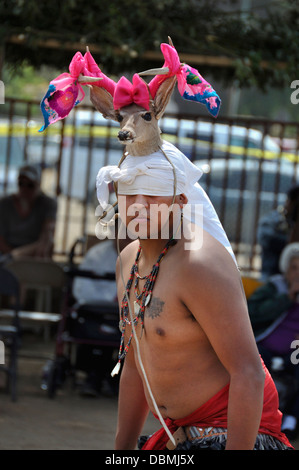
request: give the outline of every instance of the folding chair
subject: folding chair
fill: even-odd
[[[8,270],[12,272],[17,278],[20,284],[21,292],[21,296],[20,300],[22,308],[19,315],[22,327],[26,322],[38,326],[44,326],[45,340],[49,340],[49,329],[51,325],[59,324],[60,318],[60,305],[58,305],[55,312],[53,312],[53,294],[55,289],[59,294],[58,298],[62,298],[62,296],[66,281],[66,277],[63,268],[53,261],[22,258],[10,261],[6,266]],[[31,291],[35,302],[28,309],[25,304]]]
[[[20,295],[20,289],[19,282],[13,273],[0,265],[0,293],[1,297],[6,298],[12,313],[10,324],[0,324],[1,355],[0,366],[0,370],[4,371],[7,375],[7,383],[8,391],[10,388],[12,401],[16,401],[17,397],[17,392],[16,388],[17,380],[17,364],[19,340],[19,317]],[[10,352],[9,362],[6,366],[6,354],[8,348]],[[0,310],[0,320],[1,318],[1,308]],[[7,322],[7,317],[5,317],[5,321]],[[13,303],[11,304],[12,299],[13,299]]]

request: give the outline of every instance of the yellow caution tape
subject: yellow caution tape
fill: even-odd
[[[251,158],[273,160],[282,158],[295,163],[299,163],[299,154],[288,152],[275,152],[267,150],[252,148],[247,148],[239,146],[214,143],[203,141],[199,139],[183,138],[167,134],[163,134],[166,140],[178,146],[189,146],[191,153],[196,150],[197,145],[211,152],[213,158],[213,151],[219,151],[223,153],[223,156],[228,155],[238,155],[244,158]],[[51,136],[56,136],[60,138],[61,134],[61,123],[57,122],[55,126],[51,126],[42,133],[38,132],[41,126],[34,123],[26,127],[25,124],[13,123],[10,127],[8,123],[0,123],[0,135],[9,135],[25,137],[26,136],[32,136],[36,138],[43,138],[44,134]],[[105,138],[110,137],[116,139],[119,129],[115,127],[99,126],[73,126],[67,123],[64,127],[64,136],[72,137],[73,136],[92,138],[96,137]]]

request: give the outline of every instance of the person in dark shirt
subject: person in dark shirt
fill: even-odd
[[[285,206],[280,206],[275,210],[268,213],[261,218],[258,225],[257,236],[258,242],[261,248],[261,260],[262,264],[261,271],[261,279],[266,281],[269,276],[279,273],[279,258],[284,247],[289,243],[299,241],[299,186],[295,186],[288,191]]]
[[[18,192],[4,197],[0,201],[0,251],[2,258],[9,257],[15,258],[25,256],[43,258],[50,258],[52,254],[57,208],[57,201],[43,193],[40,187],[40,172],[38,168],[32,165],[26,165],[20,168],[18,178]]]
[[[277,358],[281,359],[283,371],[293,375],[296,393],[287,407],[282,426],[282,430],[291,438],[296,437],[298,432],[299,414],[299,367],[294,348],[299,341],[299,243],[289,243],[282,252],[279,263],[281,273],[272,276],[248,298],[248,309],[258,348],[267,368],[271,370]]]

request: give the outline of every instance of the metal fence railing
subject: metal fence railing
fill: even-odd
[[[258,272],[260,265],[259,247],[257,241],[257,223],[265,213],[284,203],[286,192],[293,185],[299,183],[299,123],[268,120],[249,117],[218,117],[216,121],[208,118],[197,118],[176,114],[165,114],[160,124],[165,138],[181,149],[184,154],[204,171],[200,181],[213,203],[232,244],[242,271]],[[82,105],[74,110],[67,119],[58,122],[42,133],[38,132],[42,124],[39,102],[7,98],[0,110],[0,195],[15,190],[17,168],[26,161],[42,166],[42,188],[50,195],[58,198],[58,213],[55,244],[55,256],[66,257],[76,239],[87,234],[93,234],[97,220],[95,213],[97,205],[95,190],[95,181],[98,170],[102,165],[118,163],[122,155],[123,148],[116,138],[118,124],[106,120],[90,106]]]

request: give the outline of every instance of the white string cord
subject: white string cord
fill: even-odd
[[[117,248],[120,264],[120,273],[125,292],[126,298],[128,304],[129,312],[132,328],[133,336],[135,340],[136,345],[137,357],[140,368],[142,372],[147,389],[153,404],[155,410],[160,422],[168,436],[175,447],[176,444],[175,439],[169,430],[160,412],[153,394],[148,380],[146,372],[144,368],[140,352],[139,342],[134,323],[134,320],[128,294],[126,288],[126,284],[123,275],[123,267],[122,263],[118,236],[117,238]],[[173,164],[161,147],[159,147],[165,157],[172,167],[174,178],[174,192],[173,199],[169,213],[168,219],[170,216],[170,214],[175,201],[176,194],[177,180],[176,175],[175,168]],[[124,159],[124,158],[120,161],[119,166]]]

